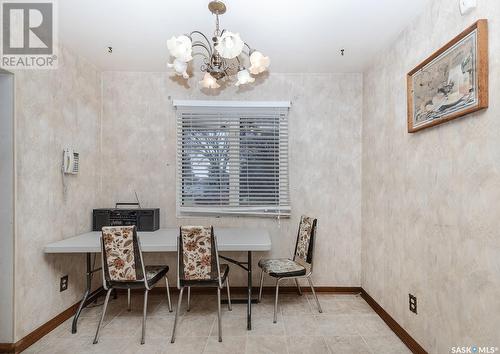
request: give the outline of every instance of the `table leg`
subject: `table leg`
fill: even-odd
[[[247,303],[247,329],[251,330],[252,326],[251,325],[251,307],[252,302],[257,303],[259,299],[252,299],[252,251],[247,251],[247,262],[242,262],[220,255],[219,257],[244,269],[247,273],[247,298],[238,299],[236,298],[231,299],[231,303]],[[222,303],[227,303],[227,300],[222,300]]]
[[[248,250],[247,269],[248,280],[247,282],[248,292],[247,313],[247,330],[251,330],[252,326],[251,325],[251,320],[252,288],[252,252]]]
[[[77,322],[83,308],[84,307],[88,297],[91,290],[92,269],[91,260],[91,255],[90,253],[86,253],[86,270],[87,268],[86,277],[86,288],[84,294],[77,310],[73,319],[72,326],[72,331],[71,331],[73,334],[77,332]]]

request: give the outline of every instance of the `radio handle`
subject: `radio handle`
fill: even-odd
[[[115,208],[118,209],[119,207],[120,205],[120,207],[127,206],[136,206],[140,208],[140,204],[136,202],[122,202],[118,203],[115,203]]]

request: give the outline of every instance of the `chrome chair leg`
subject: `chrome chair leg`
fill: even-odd
[[[169,312],[173,312],[171,301],[170,291],[169,288],[169,283],[168,278],[166,275],[165,277],[167,292],[168,306]]]
[[[148,290],[146,289],[144,293],[144,301],[143,312],[142,329],[141,344],[144,344],[145,342],[146,323],[147,306],[148,298]]]
[[[104,319],[107,307],[109,300],[110,295],[112,290],[112,288],[111,288],[107,290],[105,301],[103,307],[102,314],[98,325],[93,343],[93,344],[97,344],[101,327]]]
[[[277,323],[277,313],[278,303],[279,287],[279,283],[281,279],[279,277],[276,282],[276,290],[275,297],[274,314],[273,323]]]
[[[228,310],[231,311],[232,311],[232,307],[230,293],[229,276],[227,276],[226,281],[227,294],[228,300]]]
[[[298,295],[301,296],[302,296],[302,292],[298,281],[298,278],[295,278],[295,282],[297,287]]]
[[[222,342],[222,337],[221,318],[221,290],[218,286],[217,288],[218,307],[218,314],[217,312],[218,318],[218,341],[221,342]]]
[[[131,289],[129,288],[127,292],[127,311],[131,312]]]
[[[178,302],[175,316],[174,325],[172,334],[171,343],[174,343],[175,341],[176,328],[178,320],[180,310],[181,306],[184,287],[183,287],[180,289]]]
[[[314,289],[314,287],[311,278],[309,277],[311,276],[307,277],[311,290],[312,293],[315,299],[318,309],[319,313],[322,313],[322,309],[319,302],[318,298]]]
[[[190,287],[186,288],[188,289],[187,294],[187,312],[190,312]]]
[[[263,281],[264,275],[264,271],[262,270],[261,269],[260,285],[258,300],[258,302],[261,302],[262,296]]]

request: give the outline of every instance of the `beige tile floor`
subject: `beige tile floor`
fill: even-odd
[[[198,353],[283,353],[287,354],[304,353],[371,353],[382,354],[410,352],[362,298],[356,295],[343,295],[323,294],[319,295],[323,310],[323,314],[318,313],[311,295],[298,296],[294,294],[285,294],[280,297],[280,310],[277,324],[272,323],[273,311],[273,299],[271,295],[265,296],[262,303],[253,305],[253,331],[246,331],[246,306],[242,304],[234,304],[230,313],[224,305],[222,318],[223,332],[223,343],[217,342],[216,300],[215,296],[193,294],[191,310],[188,314],[184,307],[178,326],[176,344],[170,344],[170,338],[175,314],[168,311],[166,297],[156,293],[150,296],[147,324],[146,341],[145,345],[140,345],[140,339],[142,307],[142,295],[132,296],[132,312],[126,311],[126,295],[111,301],[98,344],[92,345],[93,338],[102,306],[87,308],[82,313],[77,334],[70,334],[71,319],[67,321],[29,348],[25,352],[54,354],[61,353]],[[177,304],[175,295],[172,303]]]

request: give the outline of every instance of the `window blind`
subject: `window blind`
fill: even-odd
[[[174,101],[177,111],[177,205],[179,214],[213,214],[217,215],[226,214],[274,216],[286,216],[290,215],[288,144],[288,118],[289,102],[190,101]]]

